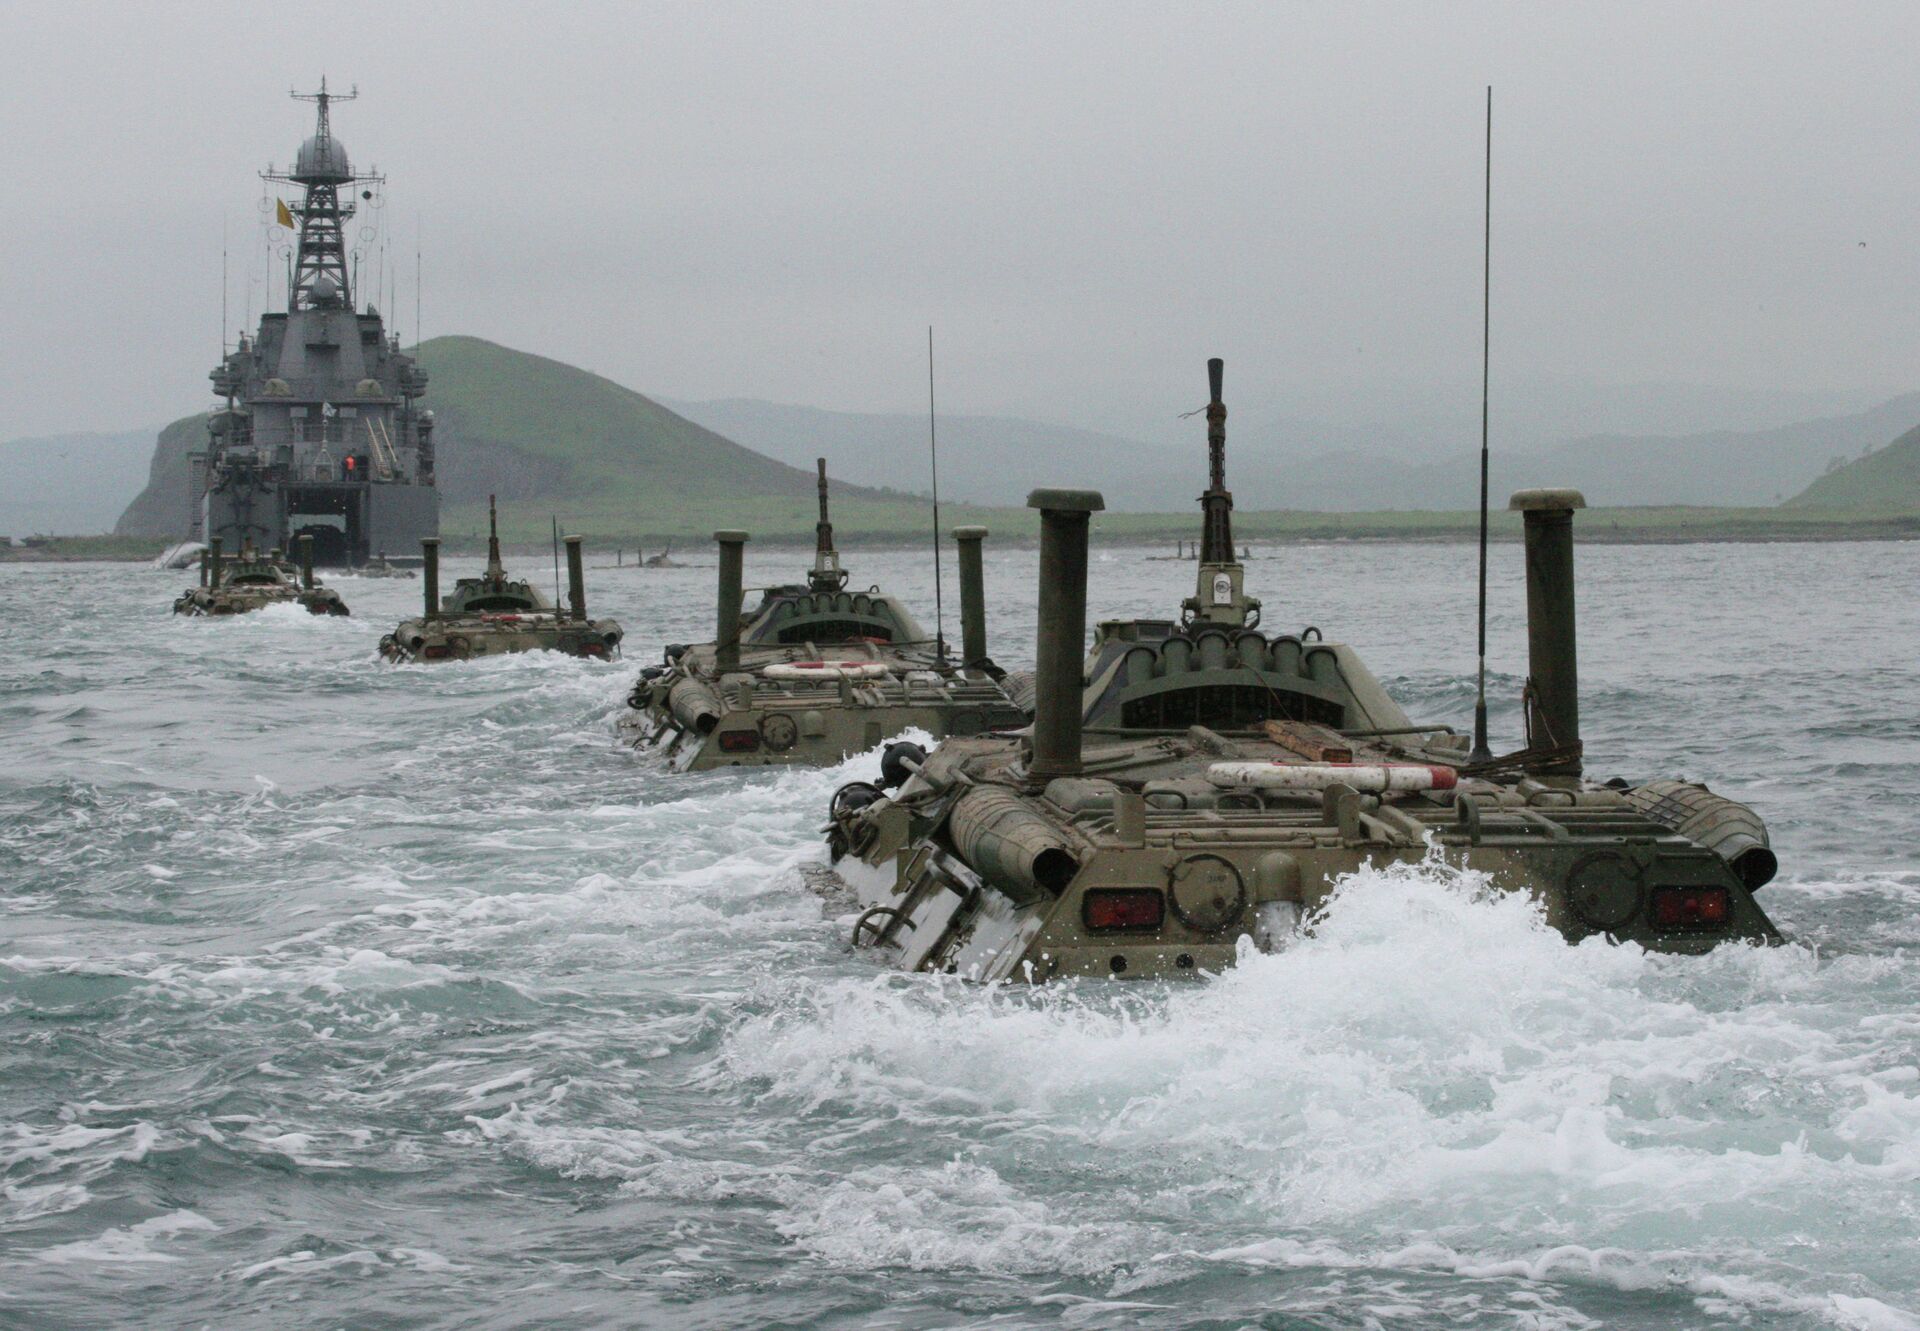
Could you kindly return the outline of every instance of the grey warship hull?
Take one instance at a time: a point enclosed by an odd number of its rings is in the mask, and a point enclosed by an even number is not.
[[[413,549],[438,533],[438,509],[431,413],[420,406],[428,376],[389,330],[372,303],[356,304],[346,229],[362,198],[379,205],[383,176],[353,171],[343,144],[330,133],[329,105],[344,98],[326,91],[307,97],[319,106],[317,132],[302,144],[291,169],[262,173],[267,185],[301,189],[299,203],[278,200],[279,224],[299,230],[284,311],[268,312],[209,375],[223,404],[210,414],[208,448],[193,457],[189,537],[223,541],[229,548],[292,549],[301,538],[311,538],[316,564],[360,568],[385,549]]]

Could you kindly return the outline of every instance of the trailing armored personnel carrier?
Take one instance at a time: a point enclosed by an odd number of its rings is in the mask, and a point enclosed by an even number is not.
[[[402,622],[379,642],[380,656],[394,662],[465,660],[476,657],[532,651],[551,651],[603,660],[615,658],[625,632],[615,620],[589,620],[586,607],[581,536],[565,537],[570,590],[567,609],[555,608],[530,582],[509,579],[502,563],[493,496],[489,500],[489,559],[481,577],[460,579],[443,602],[439,592],[438,538],[423,539],[423,615]]]
[[[898,967],[993,980],[1187,975],[1231,964],[1244,940],[1276,950],[1327,901],[1338,879],[1369,862],[1418,861],[1433,853],[1486,874],[1496,889],[1529,893],[1570,941],[1594,934],[1687,954],[1729,941],[1776,943],[1780,936],[1753,896],[1777,868],[1763,825],[1750,809],[1686,782],[1596,783],[1583,777],[1575,660],[1571,514],[1585,503],[1573,490],[1521,491],[1511,501],[1525,519],[1531,675],[1525,696],[1530,744],[1514,754],[1473,760],[1466,735],[1410,721],[1350,649],[1315,632],[1263,633],[1233,550],[1224,468],[1225,414],[1216,359],[1207,421],[1212,466],[1195,592],[1175,618],[1101,622],[1083,664],[1089,514],[1104,507],[1097,492],[1038,490],[1028,500],[1042,514],[1036,707],[1032,729],[1017,735],[950,739],[929,755],[893,753],[897,789],[855,782],[832,797],[828,843],[835,870],[863,904],[853,939]]]
[[[263,558],[248,544],[243,544],[239,557],[230,563],[223,560],[220,537],[212,538],[201,560],[200,584],[184,593],[173,604],[174,613],[195,616],[223,616],[247,613],[277,603],[297,603],[315,615],[347,616],[350,611],[337,592],[322,585],[313,573],[313,541],[309,535],[299,539],[301,555],[298,569],[286,562],[277,548]]]
[[[385,552],[381,551],[364,565],[353,571],[355,576],[363,578],[390,579],[412,579],[415,575],[411,569],[401,567],[392,563],[388,558]]]
[[[1026,723],[1026,711],[1014,698],[1023,685],[995,666],[986,653],[981,527],[955,529],[960,555],[963,632],[961,660],[953,663],[940,640],[930,638],[900,602],[875,586],[852,592],[833,543],[824,463],[820,459],[815,558],[806,583],[766,587],[753,611],[742,614],[744,531],[718,531],[719,569],[716,639],[711,644],[668,646],[663,664],[642,671],[619,726],[634,747],[658,752],[677,771],[748,765],[830,765],[912,727],[940,736],[977,734]]]

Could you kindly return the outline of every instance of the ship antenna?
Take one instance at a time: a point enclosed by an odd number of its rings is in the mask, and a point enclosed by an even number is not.
[[[1485,158],[1485,183],[1483,203],[1483,355],[1480,475],[1478,598],[1478,666],[1473,739],[1469,760],[1475,764],[1492,760],[1489,744],[1486,693],[1487,592],[1489,483],[1489,443],[1490,287],[1492,106],[1492,86],[1487,88]]]
[[[554,570],[555,604],[557,609],[560,603],[560,594],[559,551],[560,542],[556,515],[549,513],[552,524],[553,558]]]
[[[929,325],[928,334],[929,411],[930,460],[933,503],[933,544],[936,609],[936,660],[944,665],[945,659],[944,628],[942,590],[938,479],[937,468],[937,435],[934,388],[934,365],[933,328]]]
[[[223,211],[222,226],[222,279],[221,302],[221,355],[223,362],[227,354],[229,279],[228,246],[228,220]]]

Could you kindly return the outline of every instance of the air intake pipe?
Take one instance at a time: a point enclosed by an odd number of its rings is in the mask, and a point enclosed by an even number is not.
[[[1104,510],[1104,499],[1098,491],[1042,489],[1030,492],[1027,506],[1040,510],[1041,530],[1034,720],[1029,775],[1037,784],[1080,773],[1082,744],[1083,664],[1086,640],[1086,594],[1090,513]]]
[[[207,555],[208,565],[207,584],[210,590],[217,590],[221,584],[222,574],[222,557],[223,539],[217,535],[209,538]]]
[[[303,534],[298,538],[299,546],[299,560],[301,585],[304,590],[312,590],[314,586],[313,560],[314,538],[309,534]]]
[[[583,537],[569,534],[565,539],[568,575],[569,614],[575,619],[583,622],[587,619],[582,546]]]
[[[958,547],[962,630],[962,669],[969,673],[978,673],[988,657],[984,595],[983,544],[989,532],[984,526],[961,526],[952,531]]]
[[[1530,774],[1540,777],[1578,777],[1581,772],[1572,522],[1574,510],[1586,507],[1582,494],[1573,489],[1532,489],[1513,493],[1509,508],[1523,513],[1528,613],[1529,675],[1526,714],[1530,746],[1538,755],[1525,764]]]
[[[723,671],[737,668],[739,657],[741,607],[743,596],[743,551],[750,534],[740,530],[720,530],[713,534],[718,547],[718,590],[716,608],[716,666]]]
[[[424,617],[430,620],[436,618],[440,612],[441,604],[439,589],[439,554],[440,540],[436,538],[422,538],[423,564]]]

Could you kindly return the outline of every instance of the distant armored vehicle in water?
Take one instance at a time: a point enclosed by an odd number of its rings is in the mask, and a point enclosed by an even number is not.
[[[318,563],[336,568],[362,565],[374,549],[406,549],[438,530],[432,414],[418,406],[429,376],[399,345],[371,301],[355,307],[358,251],[346,231],[362,201],[378,207],[384,176],[353,171],[343,144],[331,134],[330,106],[354,96],[329,94],[323,82],[318,94],[296,96],[318,106],[316,131],[300,147],[291,169],[262,173],[269,186],[299,187],[300,201],[273,200],[279,224],[299,229],[284,313],[265,313],[254,336],[245,335],[209,377],[224,405],[210,415],[208,450],[192,457],[191,539],[222,539],[229,547],[288,548],[300,533],[314,537]]]
[[[230,562],[223,560],[220,537],[209,543],[201,562],[201,583],[175,599],[174,613],[195,616],[221,616],[247,613],[272,604],[295,602],[314,614],[345,616],[350,612],[338,593],[320,583],[313,574],[312,538],[303,536],[300,541],[301,557],[298,568],[288,564],[276,548],[263,558],[249,545],[244,545],[237,560]]]
[[[393,579],[412,579],[415,575],[411,569],[403,568],[390,562],[384,550],[367,563],[354,571],[357,576],[364,578]]]
[[[1520,491],[1512,503],[1525,517],[1530,649],[1527,748],[1474,761],[1466,735],[1411,722],[1347,646],[1323,640],[1318,630],[1264,634],[1233,549],[1224,467],[1225,414],[1216,359],[1207,421],[1211,461],[1195,594],[1175,618],[1103,621],[1084,660],[1088,516],[1103,507],[1094,491],[1035,491],[1028,501],[1042,516],[1035,720],[1028,733],[948,740],[929,755],[895,753],[885,786],[855,782],[832,797],[828,838],[832,864],[863,906],[853,938],[897,966],[991,980],[1192,975],[1232,963],[1243,941],[1277,950],[1325,904],[1341,878],[1365,865],[1437,856],[1486,874],[1494,889],[1530,893],[1551,925],[1573,940],[1595,935],[1688,954],[1728,941],[1775,943],[1780,936],[1753,896],[1777,869],[1762,821],[1748,808],[1681,781],[1597,784],[1582,776],[1574,636],[1571,514],[1585,503],[1573,490]]]
[[[438,538],[424,540],[424,605],[421,617],[403,621],[379,642],[379,653],[395,662],[463,660],[484,656],[533,651],[550,651],[603,660],[615,657],[625,632],[615,620],[589,620],[586,607],[581,536],[565,538],[569,579],[568,606],[563,610],[554,606],[528,581],[509,579],[502,563],[494,501],[490,495],[488,565],[481,577],[460,579],[444,602],[439,593]]]
[[[806,583],[766,587],[753,611],[742,614],[744,531],[717,531],[720,558],[716,640],[710,644],[668,647],[665,662],[641,673],[619,727],[635,746],[662,754],[676,771],[746,765],[832,764],[912,727],[937,735],[974,734],[1026,723],[1026,712],[1007,692],[1020,687],[987,658],[981,527],[956,529],[961,558],[963,644],[960,662],[950,660],[943,641],[928,637],[905,607],[877,586],[850,592],[829,521],[825,460],[818,461],[819,516],[815,558]]]

